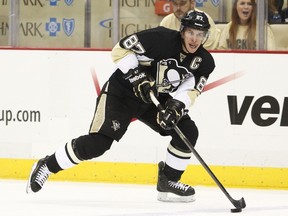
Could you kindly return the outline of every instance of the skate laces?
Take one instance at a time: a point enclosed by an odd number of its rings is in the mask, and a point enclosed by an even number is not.
[[[171,181],[169,179],[168,184],[169,186],[173,188],[182,190],[183,191],[187,191],[190,186],[182,183],[181,182],[177,182]]]
[[[37,172],[37,174],[35,178],[35,182],[37,182],[41,187],[43,186],[45,182],[48,178],[51,173],[48,169],[47,165],[45,164],[41,166]]]

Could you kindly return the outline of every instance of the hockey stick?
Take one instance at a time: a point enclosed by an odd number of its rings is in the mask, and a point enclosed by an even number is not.
[[[237,209],[231,209],[231,212],[240,212],[241,210],[242,209],[246,207],[246,205],[245,201],[243,197],[239,200],[236,200],[231,197],[231,196],[224,187],[214,174],[209,167],[201,157],[187,138],[178,127],[174,122],[174,129],[179,136],[191,151],[195,156],[208,173],[214,181],[226,196],[234,206]],[[153,92],[150,92],[150,96],[152,101],[159,110],[159,111],[163,111],[164,110],[162,106],[155,96],[154,96]]]

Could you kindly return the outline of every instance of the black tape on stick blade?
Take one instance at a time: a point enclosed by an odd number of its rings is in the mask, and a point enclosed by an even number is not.
[[[242,211],[242,209],[240,208],[236,208],[229,210],[233,213],[243,212]]]

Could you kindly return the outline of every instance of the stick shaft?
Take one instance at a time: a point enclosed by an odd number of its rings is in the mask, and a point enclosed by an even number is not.
[[[174,125],[174,129],[176,132],[186,145],[191,151],[198,160],[208,173],[210,176],[222,191],[233,205],[237,208],[245,208],[246,206],[246,204],[243,197],[241,200],[234,200],[228,192],[209,167],[199,154],[195,149],[191,143],[183,133],[178,127],[175,123]],[[152,101],[155,105],[160,111],[163,111],[163,107],[162,106],[152,92],[151,91],[150,96]]]

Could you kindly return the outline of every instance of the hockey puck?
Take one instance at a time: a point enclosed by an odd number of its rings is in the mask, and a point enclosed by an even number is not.
[[[230,213],[235,213],[242,212],[242,209],[240,208],[236,208],[229,210],[232,212]]]

